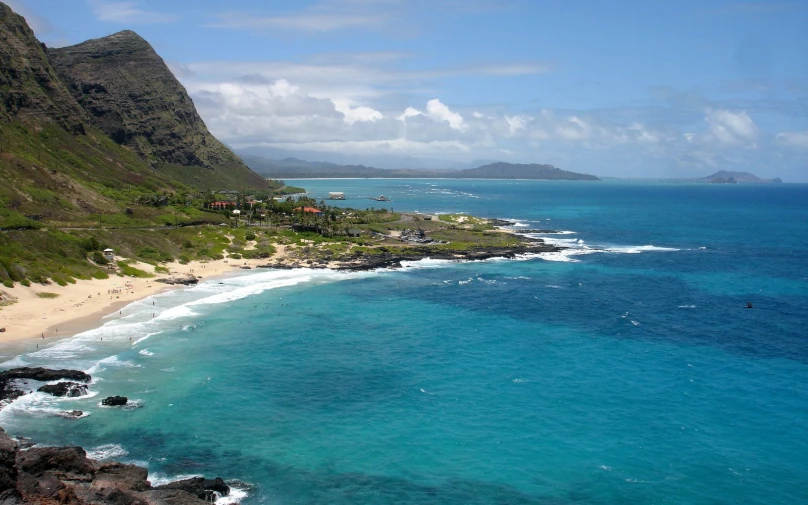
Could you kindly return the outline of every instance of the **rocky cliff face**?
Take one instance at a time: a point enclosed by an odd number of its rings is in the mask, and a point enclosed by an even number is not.
[[[176,79],[148,42],[132,31],[123,31],[107,37],[90,40],[74,46],[48,50],[50,59],[62,79],[69,87],[76,100],[89,114],[91,123],[103,131],[119,144],[128,146],[147,160],[154,163],[163,162],[186,166],[214,167],[241,162],[233,153],[210,134],[185,89]]]
[[[83,124],[87,119],[86,115],[73,98],[50,64],[45,47],[37,39],[23,18],[15,13],[7,6],[0,1],[0,123],[15,120],[31,123],[51,122],[56,123],[73,133],[85,133]]]
[[[24,450],[0,428],[0,503],[7,505],[35,504],[43,505],[201,505],[212,502],[219,496],[228,496],[230,489],[220,478],[210,480],[198,477],[153,488],[148,480],[148,471],[142,467],[114,462],[100,462],[88,459],[85,451],[80,447],[34,447]]]

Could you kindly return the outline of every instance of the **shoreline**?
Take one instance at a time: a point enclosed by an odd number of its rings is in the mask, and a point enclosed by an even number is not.
[[[184,265],[174,262],[162,266],[169,268],[169,274],[155,273],[153,278],[139,278],[111,276],[107,279],[80,280],[66,286],[33,284],[29,287],[19,286],[3,291],[16,301],[0,308],[0,328],[5,328],[5,332],[0,333],[0,345],[19,343],[41,339],[49,343],[55,338],[67,338],[102,325],[106,317],[132,303],[157,294],[182,287],[183,284],[168,284],[156,281],[162,278],[195,276],[200,281],[222,277],[232,272],[240,271],[245,265],[254,268],[266,260],[223,260],[192,262]],[[134,267],[153,272],[154,266],[141,263],[132,263]],[[38,293],[52,293],[58,295],[54,298],[41,298]]]
[[[438,250],[426,245],[413,244],[377,247],[374,253],[360,252],[338,259],[328,260],[301,253],[300,249],[278,244],[275,255],[265,259],[236,259],[227,257],[217,260],[195,261],[184,264],[176,262],[161,264],[168,272],[157,272],[152,264],[134,262],[130,265],[153,275],[149,278],[127,277],[112,274],[106,279],[79,280],[66,286],[33,284],[29,287],[19,285],[10,289],[0,290],[0,294],[7,304],[0,306],[0,327],[5,329],[0,335],[0,345],[28,343],[38,340],[48,343],[100,327],[106,318],[130,304],[154,295],[203,281],[220,278],[242,270],[311,268],[349,272],[401,267],[402,261],[416,261],[428,258],[455,261],[478,261],[494,258],[514,259],[520,255],[559,251],[564,248],[538,240],[520,236],[521,242],[517,245],[498,247],[494,246],[453,250]],[[497,231],[519,236],[518,231],[501,229]],[[493,220],[498,225],[507,221]],[[175,281],[167,283],[159,281],[167,279]]]

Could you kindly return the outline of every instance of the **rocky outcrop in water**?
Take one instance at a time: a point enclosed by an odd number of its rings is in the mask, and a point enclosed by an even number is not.
[[[100,462],[89,459],[82,447],[34,447],[24,450],[0,428],[0,504],[7,505],[27,504],[48,505],[200,505],[211,502],[217,495],[228,496],[230,489],[221,478],[212,479],[196,478],[153,488],[148,480],[148,472],[145,468],[116,462]]]
[[[65,379],[87,383],[91,381],[91,376],[82,371],[65,369],[61,370],[54,370],[43,368],[25,367],[21,367],[0,372],[0,408],[2,408],[2,402],[11,401],[27,393],[26,391],[20,388],[19,381],[28,380],[47,382],[56,380]],[[83,387],[86,393],[86,386],[75,385],[79,387]]]
[[[47,393],[59,397],[78,397],[87,394],[87,385],[75,383],[76,382],[60,382],[56,384],[48,384],[41,387],[36,391]]]
[[[128,398],[124,396],[112,396],[106,398],[102,400],[101,404],[105,406],[125,406],[128,402]]]

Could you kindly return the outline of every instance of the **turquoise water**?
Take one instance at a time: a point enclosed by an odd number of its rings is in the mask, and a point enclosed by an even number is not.
[[[350,198],[340,205],[426,212],[455,212],[514,219],[526,227],[568,232],[541,236],[571,247],[564,253],[509,260],[461,263],[428,260],[409,264],[402,270],[348,274],[306,270],[250,272],[134,303],[100,329],[6,360],[2,367],[31,364],[90,369],[95,397],[59,400],[33,393],[0,412],[0,422],[8,431],[51,444],[81,444],[95,455],[146,464],[154,481],[199,473],[240,480],[248,503],[592,503],[808,503],[808,185],[753,186],[519,181],[314,180],[296,182],[318,198],[340,190]],[[99,398],[114,394],[129,395],[139,408],[122,410],[99,407]],[[60,410],[85,410],[90,416],[71,421],[54,415]],[[393,199],[388,204],[365,199],[382,194]]]

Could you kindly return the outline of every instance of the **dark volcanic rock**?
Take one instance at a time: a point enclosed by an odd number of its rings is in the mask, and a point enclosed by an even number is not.
[[[109,406],[122,406],[127,404],[128,398],[124,396],[113,396],[105,398],[101,401],[102,405]]]
[[[60,382],[56,384],[49,384],[41,387],[36,391],[47,393],[59,397],[77,397],[87,394],[87,385],[70,382]]]
[[[81,418],[84,414],[84,412],[80,410],[75,410],[71,411],[64,411],[59,414],[60,415],[68,419],[76,419]]]
[[[91,461],[87,459],[85,451],[80,447],[34,447],[17,455],[17,464],[19,471],[39,478],[46,473],[52,474],[63,480],[91,481],[94,477],[95,469]]]
[[[45,505],[203,505],[215,498],[214,492],[224,495],[229,495],[229,488],[221,478],[211,479],[197,478],[170,484],[154,489],[147,480],[148,472],[145,468],[114,462],[96,462],[87,458],[84,450],[79,447],[58,447],[34,448],[24,451],[0,427],[0,505],[30,504]]]
[[[18,447],[17,443],[8,436],[2,428],[0,428],[0,502],[16,497],[16,493],[15,488],[18,477],[18,472],[15,464]]]
[[[40,381],[50,381],[62,379],[66,379],[83,382],[90,382],[91,376],[81,371],[76,370],[60,369],[55,370],[44,368],[21,367],[0,372],[0,380],[21,379],[28,379]]]
[[[81,371],[75,370],[53,370],[42,368],[21,367],[0,372],[0,401],[11,401],[25,394],[26,392],[18,388],[15,383],[16,380],[25,379],[41,381],[45,382],[62,379],[69,379],[75,381],[88,382],[91,380],[91,376]]]
[[[192,494],[203,500],[210,501],[214,500],[215,496],[214,492],[218,492],[220,495],[225,496],[229,495],[230,489],[220,477],[212,480],[198,477],[188,479],[175,482],[156,487],[156,489],[174,489],[183,490]]]

